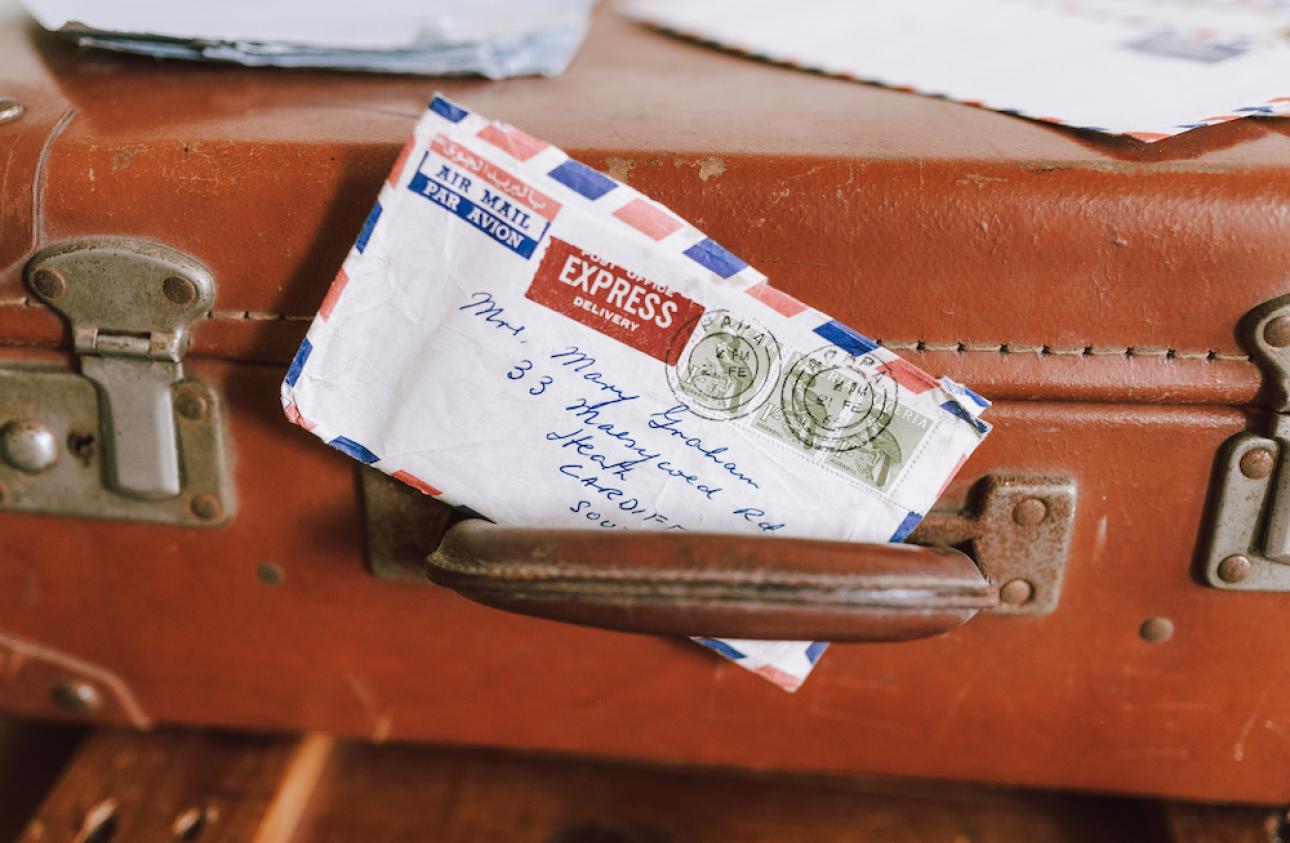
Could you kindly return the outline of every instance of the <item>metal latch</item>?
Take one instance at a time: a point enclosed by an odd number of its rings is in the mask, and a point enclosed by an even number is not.
[[[183,361],[188,345],[190,324],[210,311],[216,284],[208,271],[192,258],[163,246],[119,237],[61,243],[38,252],[26,265],[26,283],[36,297],[68,319],[81,374],[58,369],[14,366],[0,367],[0,508],[46,513],[189,524],[215,524],[227,520],[232,510],[232,488],[226,472],[219,397],[209,385],[184,379]]]
[[[1227,441],[1219,455],[1211,519],[1211,540],[1204,559],[1206,580],[1212,587],[1231,590],[1290,591],[1290,470],[1287,466],[1287,451],[1290,447],[1290,294],[1273,300],[1252,311],[1241,324],[1241,335],[1254,361],[1262,367],[1272,402],[1269,436],[1241,432]]]
[[[1075,480],[1062,476],[990,474],[976,484],[964,509],[933,509],[909,538],[912,543],[936,546],[951,546],[966,550],[986,578],[999,588],[1000,604],[991,612],[1014,615],[1046,615],[1057,609],[1073,531],[1077,494]],[[380,578],[426,583],[425,558],[438,547],[447,527],[465,517],[443,503],[425,495],[375,469],[359,468],[366,521],[368,562],[371,573]]]

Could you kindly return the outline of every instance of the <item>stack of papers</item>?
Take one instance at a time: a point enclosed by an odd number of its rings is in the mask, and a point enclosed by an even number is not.
[[[593,0],[474,0],[468,4],[449,0],[369,0],[361,4],[310,3],[299,0],[265,3],[254,0],[229,0],[216,4],[179,0],[164,5],[144,0],[26,0],[27,8],[45,28],[66,35],[82,45],[167,58],[225,61],[254,66],[300,67],[434,75],[478,74],[495,79],[534,74],[553,76],[563,72],[584,37]]]

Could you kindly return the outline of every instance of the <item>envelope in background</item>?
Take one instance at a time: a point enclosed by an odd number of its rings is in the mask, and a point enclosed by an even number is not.
[[[620,5],[628,15],[671,31],[783,64],[963,102],[1052,123],[1155,142],[1196,128],[1249,116],[1278,116],[1290,112],[1290,45],[1283,34],[1290,25],[1290,6],[1278,0],[1206,0],[1197,3],[1168,0],[873,0],[819,0],[791,5],[773,0],[628,0]]]

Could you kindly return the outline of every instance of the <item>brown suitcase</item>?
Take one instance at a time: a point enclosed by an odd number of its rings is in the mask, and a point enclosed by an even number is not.
[[[13,100],[0,127],[0,425],[21,445],[47,427],[59,461],[41,474],[39,447],[0,464],[0,706],[12,712],[150,725],[177,721],[263,729],[318,729],[379,740],[434,741],[782,771],[901,774],[1257,802],[1290,799],[1290,677],[1281,665],[1288,567],[1278,563],[1276,410],[1285,409],[1278,355],[1290,337],[1280,306],[1290,245],[1290,123],[1241,119],[1148,147],[915,96],[765,66],[641,29],[602,9],[574,66],[560,79],[482,83],[190,65],[79,51],[11,12],[0,30],[0,94]],[[994,433],[965,467],[917,538],[967,548],[1005,601],[949,635],[915,642],[835,646],[794,696],[682,641],[584,628],[500,612],[400,576],[437,542],[448,515],[369,476],[282,419],[276,386],[413,122],[437,86],[483,113],[518,125],[663,202],[767,273],[778,287],[865,331],[934,374],[946,374],[993,398]],[[126,239],[125,258],[87,263],[63,281],[23,270],[40,250],[106,236]],[[161,472],[177,460],[182,489],[147,501],[112,491],[127,471]],[[193,323],[183,368],[164,359],[183,344],[175,308]],[[135,356],[105,371],[96,342]],[[165,443],[156,404],[174,413],[177,441]],[[165,281],[205,267],[213,287]],[[138,423],[109,430],[102,406]]]

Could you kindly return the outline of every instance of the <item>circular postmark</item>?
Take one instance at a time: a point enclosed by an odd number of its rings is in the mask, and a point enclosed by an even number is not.
[[[690,412],[702,418],[713,420],[730,420],[752,413],[771,397],[780,372],[780,349],[778,341],[765,327],[754,321],[725,310],[714,310],[705,312],[683,324],[672,338],[666,357],[668,383],[675,398],[688,406]]]
[[[849,451],[866,446],[888,429],[895,414],[898,400],[898,388],[892,380],[872,370],[872,358],[855,356],[831,344],[799,357],[785,373],[780,392],[780,405],[786,428],[808,449],[835,452]]]

